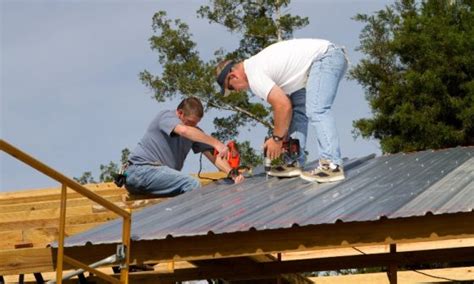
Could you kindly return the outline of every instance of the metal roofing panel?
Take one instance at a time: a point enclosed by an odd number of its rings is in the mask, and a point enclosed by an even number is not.
[[[147,208],[133,215],[132,226],[132,240],[152,240],[163,239],[169,236],[177,237],[237,232],[253,229],[259,230],[289,228],[295,224],[301,226],[335,223],[338,219],[344,222],[377,220],[382,217],[399,218],[424,215],[428,212],[439,214],[471,211],[474,207],[474,147],[459,147],[437,151],[428,151],[406,154],[396,154],[374,158],[370,156],[345,162],[346,180],[331,184],[320,184],[310,183],[297,178],[289,179],[266,178],[264,174],[257,174],[243,183],[235,185],[221,184],[217,183],[198,190],[192,191]],[[83,245],[88,242],[95,244],[118,243],[121,237],[121,220],[116,220],[67,239],[66,246]]]
[[[430,212],[434,214],[451,213],[455,213],[461,208],[468,208],[474,204],[474,179],[472,173],[474,173],[474,158],[469,159],[450,172],[445,174],[445,169],[440,169],[439,175],[444,176],[439,180],[431,185],[428,189],[423,192],[404,206],[398,212],[389,217],[403,217],[403,214],[415,213],[420,212],[426,213]],[[430,183],[428,179],[426,183]]]

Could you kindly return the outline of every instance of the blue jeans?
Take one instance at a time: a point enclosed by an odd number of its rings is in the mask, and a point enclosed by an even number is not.
[[[158,196],[175,196],[200,187],[200,183],[197,179],[166,166],[144,165],[130,165],[125,172],[126,176],[126,184],[125,186],[128,191],[133,194],[150,194]]]
[[[305,150],[308,128],[308,119],[306,115],[306,89],[301,89],[291,94],[290,98],[292,106],[292,119],[290,125],[289,132],[289,136],[294,139],[298,139],[300,144],[300,153],[296,161],[299,166],[304,166],[306,159]],[[285,163],[289,164],[295,162],[295,160],[285,154],[284,157]]]
[[[304,151],[306,144],[308,121],[316,130],[317,146],[319,154],[319,159],[327,159],[338,165],[342,164],[339,139],[333,114],[332,107],[337,91],[339,83],[347,69],[348,65],[346,54],[342,48],[331,45],[323,56],[312,63],[308,73],[308,78],[305,89],[301,89],[291,94],[290,98],[293,108],[293,115],[289,131],[291,137],[299,139],[302,151],[297,160],[300,165],[304,165],[305,159]]]

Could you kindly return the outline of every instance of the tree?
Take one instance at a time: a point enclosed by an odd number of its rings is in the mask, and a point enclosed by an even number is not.
[[[402,151],[411,151],[449,147],[460,145],[470,145],[474,143],[474,13],[472,0],[443,1],[431,0],[424,1],[400,0],[373,15],[358,14],[355,19],[366,24],[360,36],[361,43],[360,50],[368,56],[350,71],[350,77],[358,81],[364,88],[374,116],[357,120],[353,123],[355,136],[379,139],[383,152],[392,153]]]
[[[245,91],[226,98],[221,96],[215,82],[215,64],[224,58],[239,60],[249,57],[278,40],[290,38],[294,30],[302,28],[308,24],[308,19],[290,15],[286,13],[282,14],[282,9],[289,5],[290,0],[213,0],[210,6],[201,6],[197,13],[198,17],[208,19],[210,24],[219,24],[225,26],[228,31],[241,37],[240,44],[236,50],[226,53],[221,49],[217,49],[214,54],[215,58],[208,61],[203,60],[196,49],[197,44],[193,40],[187,24],[178,19],[174,20],[167,19],[165,11],[159,11],[154,15],[152,26],[155,34],[150,38],[151,49],[157,51],[159,62],[164,69],[161,75],[153,75],[147,70],[140,73],[141,81],[154,92],[155,99],[160,102],[177,97],[195,96],[200,98],[206,105],[206,111],[213,108],[228,111],[225,116],[214,118],[214,124],[216,131],[211,134],[221,140],[230,140],[238,136],[241,128],[245,126],[254,126],[261,124],[271,131],[273,123],[269,107],[257,102],[252,102]],[[244,153],[243,158],[244,163],[248,165],[255,165],[261,163],[261,159],[250,146],[249,142],[239,143],[239,152]]]
[[[96,182],[93,177],[91,172],[89,171],[82,173],[82,176],[78,177],[73,177],[73,179],[77,182],[81,184],[89,184],[96,183]]]
[[[112,182],[114,179],[114,175],[119,172],[121,165],[127,162],[130,151],[128,148],[123,148],[121,155],[121,163],[117,164],[111,161],[106,165],[101,164],[100,169],[99,182]],[[77,177],[72,178],[76,181],[81,184],[97,183],[94,178],[91,172],[89,171],[83,173],[81,177],[77,178]]]

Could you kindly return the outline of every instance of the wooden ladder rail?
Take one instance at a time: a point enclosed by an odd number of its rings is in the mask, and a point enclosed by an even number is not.
[[[67,195],[67,187],[73,190],[108,209],[112,211],[123,218],[122,241],[125,251],[125,258],[122,264],[120,280],[107,275],[96,275],[112,283],[121,283],[128,284],[130,253],[131,217],[131,213],[110,202],[104,198],[86,188],[80,184],[50,167],[24,152],[10,144],[4,140],[0,138],[0,149],[15,158],[19,160],[49,177],[61,183],[61,201],[59,227],[57,258],[56,282],[61,284],[63,276],[63,261],[75,267],[79,266],[86,270],[94,273],[96,270],[76,260],[64,255],[65,221],[66,217]]]

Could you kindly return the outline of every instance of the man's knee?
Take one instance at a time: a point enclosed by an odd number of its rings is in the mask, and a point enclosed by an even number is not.
[[[331,113],[331,106],[329,105],[327,106],[320,107],[309,109],[308,107],[307,112],[307,117],[312,121],[318,121],[323,117]]]
[[[183,186],[182,193],[187,192],[201,187],[201,183],[196,179],[192,177],[188,177],[190,178],[185,182],[187,183]]]

